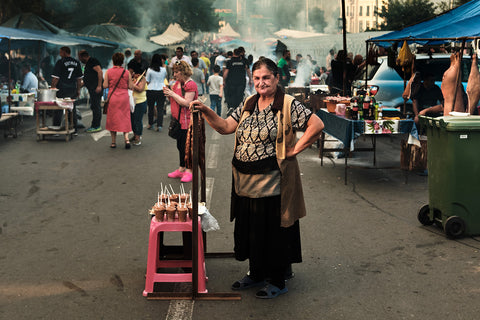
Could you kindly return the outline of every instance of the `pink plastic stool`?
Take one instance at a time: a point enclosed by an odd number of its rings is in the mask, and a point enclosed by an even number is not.
[[[177,232],[181,231],[192,232],[192,221],[189,217],[186,222],[179,222],[177,217],[174,222],[159,222],[152,217],[150,227],[147,267],[145,287],[142,295],[146,297],[149,293],[153,293],[154,282],[192,282],[192,273],[157,273],[158,268],[192,268],[192,260],[160,260],[160,232]],[[207,293],[206,284],[206,280],[203,241],[200,217],[198,220],[198,293]]]

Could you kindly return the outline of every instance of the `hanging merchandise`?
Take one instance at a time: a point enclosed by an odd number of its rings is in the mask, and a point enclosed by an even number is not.
[[[408,45],[407,41],[404,41],[403,45],[400,51],[396,60],[396,64],[401,67],[404,72],[409,73],[414,59],[414,56],[411,51]]]

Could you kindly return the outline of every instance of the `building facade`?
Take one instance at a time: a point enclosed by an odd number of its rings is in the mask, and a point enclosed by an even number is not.
[[[352,33],[364,32],[369,29],[375,30],[383,23],[384,19],[378,16],[377,12],[381,12],[382,6],[384,6],[386,1],[380,0],[345,0],[345,11],[347,26],[347,32]]]

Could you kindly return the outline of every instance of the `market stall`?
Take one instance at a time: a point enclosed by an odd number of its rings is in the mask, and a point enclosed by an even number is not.
[[[374,45],[384,47],[400,47],[404,42],[408,44],[416,43],[424,46],[435,45],[460,45],[459,52],[464,52],[467,43],[474,41],[473,45],[474,50],[479,45],[474,42],[480,38],[480,0],[473,0],[465,4],[456,8],[441,14],[430,20],[396,31],[366,40],[367,57],[369,54],[369,49]],[[459,80],[457,77],[457,82],[454,87],[455,91],[450,94],[456,96]],[[458,68],[457,73],[469,71]],[[369,63],[367,63],[365,75],[368,74]],[[459,54],[460,66],[463,55]],[[369,81],[366,77],[365,84]],[[453,103],[455,106],[455,97]]]
[[[345,161],[344,164],[344,181],[347,185],[347,171],[350,166],[348,163],[349,154],[353,152],[373,152],[373,165],[376,169],[376,146],[377,148],[376,140],[379,135],[405,134],[409,134],[409,143],[414,144],[418,144],[418,133],[414,121],[412,120],[391,118],[389,119],[354,120],[344,116],[336,114],[336,112],[329,112],[328,109],[319,109],[316,113],[322,120],[325,126],[320,139],[319,146],[319,155],[321,159],[321,164],[323,167],[323,158],[325,152],[343,152]],[[342,146],[337,148],[324,148],[326,139],[325,134],[326,133],[342,142]],[[355,148],[355,143],[358,138],[363,135],[371,137],[371,147],[363,148]]]
[[[66,98],[64,99],[57,99],[53,101],[39,101],[35,102],[36,116],[36,127],[37,141],[45,139],[45,136],[52,135],[65,135],[65,140],[68,142],[73,136],[75,129],[73,123],[73,113],[72,111],[74,106],[75,100]],[[46,110],[56,111],[61,110],[64,114],[64,126],[60,127],[46,126]]]

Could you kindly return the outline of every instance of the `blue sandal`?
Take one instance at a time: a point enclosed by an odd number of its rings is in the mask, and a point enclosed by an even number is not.
[[[282,289],[279,288],[271,284],[268,284],[256,293],[256,297],[262,299],[272,299],[277,297],[277,296],[288,292],[288,288],[286,286]]]
[[[243,278],[233,283],[231,287],[232,290],[242,290],[254,287],[258,287],[264,285],[265,283],[265,281],[263,281],[257,282],[251,278],[247,275]]]

